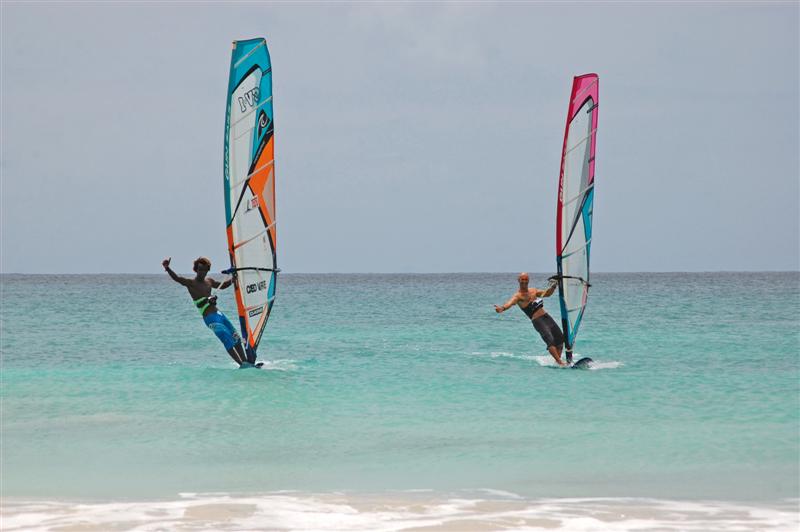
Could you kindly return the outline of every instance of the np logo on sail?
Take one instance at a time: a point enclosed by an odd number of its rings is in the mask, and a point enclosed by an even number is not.
[[[258,101],[259,93],[259,88],[255,87],[244,94],[244,95],[237,98],[240,108],[240,112],[246,112],[248,107],[253,108]]]

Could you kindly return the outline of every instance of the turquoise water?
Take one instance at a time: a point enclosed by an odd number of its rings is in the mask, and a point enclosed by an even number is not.
[[[797,497],[800,448],[800,273],[597,274],[576,351],[597,361],[597,370],[582,371],[554,368],[531,324],[516,308],[497,316],[491,304],[506,301],[516,289],[515,274],[380,275],[282,275],[276,305],[259,355],[269,361],[267,370],[237,370],[200,318],[184,289],[161,275],[47,276],[2,276],[2,430],[3,495],[7,497],[120,499],[169,498],[185,492],[257,493],[277,490],[386,492],[390,490],[429,489],[437,492],[491,488],[531,497],[630,497],[770,501]],[[231,291],[220,296],[222,311],[235,316]],[[557,300],[551,297],[546,308],[558,318]],[[544,275],[534,275],[533,284],[543,285]]]

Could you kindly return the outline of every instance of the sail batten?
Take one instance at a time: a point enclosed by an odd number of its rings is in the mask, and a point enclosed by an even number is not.
[[[587,84],[578,91],[574,93],[574,94],[571,100],[573,104],[588,91],[595,87],[598,84],[599,80],[598,76],[595,74],[588,74],[585,76],[593,76],[593,81]],[[597,92],[597,89],[594,91]]]
[[[593,130],[590,134],[577,141],[576,143],[565,152],[565,156],[569,154],[578,148],[579,148],[587,141],[591,139],[595,135],[596,131],[597,130]]]
[[[251,116],[256,112],[263,106],[267,104],[272,102],[272,96],[263,100],[256,106],[250,111],[243,115],[238,119],[236,121],[233,125],[236,126],[244,120],[245,120]]]
[[[234,246],[234,250],[246,244],[267,233],[269,229],[275,225],[274,223],[266,227],[261,231],[255,235],[249,238],[238,243]]]
[[[574,77],[569,103],[560,168],[557,208],[556,238],[557,275],[562,323],[568,360],[571,358],[580,324],[584,314],[588,296],[590,273],[589,265],[592,237],[592,225],[594,190],[596,135],[598,122],[599,80],[595,73]]]
[[[234,41],[230,66],[225,125],[224,168],[224,191],[230,271],[236,273],[235,294],[241,330],[249,361],[253,363],[274,302],[278,270],[275,207],[274,137],[272,87],[272,73],[269,52],[264,39]]]
[[[241,185],[245,183],[248,179],[274,164],[272,160],[256,169],[251,173],[247,175],[244,179],[236,183],[231,185],[232,188],[241,188]]]
[[[589,239],[583,244],[578,248],[564,253],[562,256],[562,260],[568,257],[585,249],[590,245],[591,239]]]
[[[595,185],[592,183],[582,190],[577,194],[569,199],[564,201],[564,205],[567,205],[572,203],[578,199],[583,199],[581,198],[585,197],[585,193]]]
[[[240,58],[233,64],[233,68],[237,68],[246,60],[252,55],[258,51],[262,46],[266,49],[266,41],[263,39],[254,39],[251,41],[260,41],[257,45],[250,50],[247,54]],[[233,44],[234,49],[234,53],[235,53],[238,42],[249,42],[247,41],[235,41]]]

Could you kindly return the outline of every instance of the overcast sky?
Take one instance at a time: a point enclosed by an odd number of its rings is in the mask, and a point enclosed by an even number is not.
[[[176,271],[189,271],[196,255],[211,256],[215,271],[227,265],[222,170],[225,101],[232,40],[265,36],[272,56],[274,88],[279,264],[285,272],[384,272],[555,271],[555,207],[560,154],[572,76],[594,71],[601,77],[592,271],[800,270],[798,3],[633,4],[629,3],[312,4],[264,3],[212,4],[2,3],[2,272],[161,272],[160,260],[171,255]]]

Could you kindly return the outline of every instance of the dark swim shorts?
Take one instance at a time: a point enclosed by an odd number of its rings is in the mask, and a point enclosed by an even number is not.
[[[548,347],[553,346],[557,347],[565,342],[562,332],[556,323],[549,314],[546,314],[534,320],[532,324]]]

